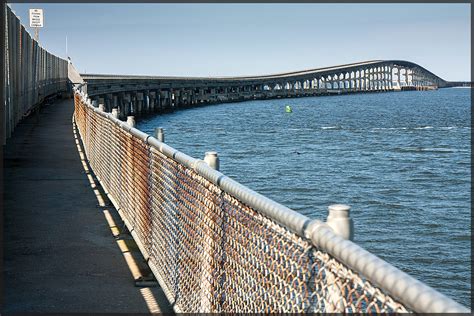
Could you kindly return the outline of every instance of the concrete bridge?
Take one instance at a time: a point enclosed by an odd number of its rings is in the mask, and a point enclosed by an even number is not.
[[[311,96],[348,93],[395,91],[404,90],[420,90],[435,89],[450,86],[450,83],[444,80],[423,67],[412,62],[399,60],[375,60],[350,64],[285,73],[257,76],[233,77],[172,77],[150,76],[134,76],[91,74],[81,74],[86,83],[88,95],[98,104],[104,104],[106,111],[110,112],[112,108],[118,108],[120,117],[124,119],[128,115],[136,115],[145,112],[153,112],[213,103],[244,101],[245,100]]]
[[[122,116],[145,111],[158,111],[209,103],[239,101],[248,99],[307,96],[324,94],[437,88],[451,85],[418,65],[402,61],[376,61],[267,76],[222,78],[186,78],[88,75],[81,78],[72,65],[42,48],[30,36],[8,7],[2,9],[7,28],[5,70],[2,79],[5,98],[2,119],[3,140],[11,136],[5,147],[5,235],[4,260],[5,300],[1,303],[0,312],[12,313],[31,312],[189,312],[345,312],[451,312],[466,313],[470,310],[360,247],[352,241],[353,233],[349,205],[329,205],[326,220],[311,219],[257,193],[219,172],[218,156],[208,151],[204,160],[196,159],[133,127],[133,121],[123,122],[113,108],[120,109]],[[78,86],[68,93],[66,84]]]

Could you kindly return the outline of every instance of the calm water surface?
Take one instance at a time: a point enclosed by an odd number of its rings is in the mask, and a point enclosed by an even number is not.
[[[470,132],[470,89],[458,88],[424,92],[401,92],[255,101],[207,106],[146,118],[139,123],[138,128],[151,134],[158,125],[165,129],[166,143],[196,158],[203,158],[204,152],[214,150],[220,154],[222,172],[254,190],[312,218],[325,219],[328,205],[335,203],[351,204],[355,230],[355,242],[399,268],[470,308],[470,245],[471,240],[470,227]],[[294,113],[284,113],[286,104],[292,105]]]

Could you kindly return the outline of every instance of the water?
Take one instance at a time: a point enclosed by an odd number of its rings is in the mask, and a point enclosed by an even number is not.
[[[223,104],[190,109],[143,119],[137,127],[150,134],[158,125],[165,129],[166,143],[196,158],[202,159],[205,151],[217,150],[220,155],[222,172],[254,190],[312,218],[325,219],[328,205],[335,203],[351,204],[355,228],[355,242],[397,267],[470,308],[470,239],[470,125],[470,89],[441,89],[436,91],[418,92],[418,91],[270,100]],[[291,104],[294,113],[285,113],[286,104]]]

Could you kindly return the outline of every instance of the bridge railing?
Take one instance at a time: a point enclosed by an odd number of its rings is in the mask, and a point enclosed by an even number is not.
[[[192,158],[119,120],[113,115],[93,106],[85,93],[76,91],[74,121],[81,137],[85,152],[94,173],[127,226],[176,312],[452,312],[469,312],[466,308],[335,233],[326,223],[306,217],[257,193],[210,168],[204,161]]]
[[[3,82],[2,86],[4,98],[4,115],[1,117],[2,123],[3,144],[11,134],[18,122],[37,105],[43,101],[48,96],[67,90],[67,61],[56,56],[43,49],[38,42],[34,40],[21,24],[18,18],[7,5],[2,4],[2,21],[5,27],[4,32],[4,65]]]

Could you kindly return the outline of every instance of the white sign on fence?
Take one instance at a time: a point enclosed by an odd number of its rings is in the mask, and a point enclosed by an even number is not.
[[[43,9],[29,9],[30,23],[30,27],[43,27]]]

